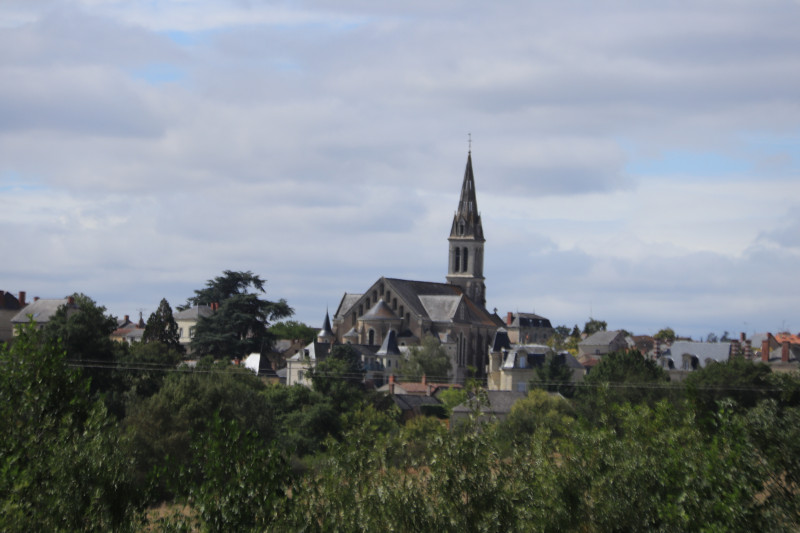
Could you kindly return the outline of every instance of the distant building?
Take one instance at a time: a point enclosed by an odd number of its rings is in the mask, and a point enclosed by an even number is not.
[[[214,307],[207,305],[197,305],[174,314],[173,317],[179,329],[179,342],[186,350],[187,354],[191,353],[190,345],[193,338],[197,324],[201,318],[211,316],[214,312]]]
[[[532,313],[518,313],[508,312],[506,318],[506,323],[503,327],[508,333],[510,342],[516,344],[545,344],[556,333],[549,319]]]
[[[7,342],[13,337],[13,327],[11,321],[25,305],[25,292],[19,292],[19,298],[5,291],[0,290],[0,343]]]
[[[10,320],[13,327],[27,323],[32,319],[38,329],[44,327],[62,306],[67,306],[69,311],[73,310],[77,311],[77,307],[74,297],[70,297],[61,299],[49,299],[35,298],[33,302],[26,305]]]
[[[485,240],[476,198],[471,152],[468,157],[458,206],[453,218],[448,244],[448,269],[445,283],[417,281],[380,277],[362,293],[344,293],[335,314],[329,334],[321,335],[305,349],[305,357],[299,354],[290,360],[287,367],[287,384],[302,382],[308,369],[327,354],[328,346],[338,343],[360,347],[369,376],[376,384],[386,381],[389,375],[396,374],[401,354],[390,352],[379,353],[386,340],[392,336],[400,351],[417,344],[428,335],[437,338],[451,358],[453,370],[450,381],[463,382],[472,367],[477,376],[485,376],[487,369],[487,348],[497,328],[502,325],[502,320],[486,310],[486,290],[483,272]]]
[[[579,356],[600,356],[621,350],[629,349],[633,345],[627,341],[625,331],[600,331],[595,333],[578,343]]]

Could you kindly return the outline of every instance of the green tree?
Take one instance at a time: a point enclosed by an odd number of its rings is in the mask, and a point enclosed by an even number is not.
[[[607,330],[607,322],[598,320],[590,317],[588,321],[586,322],[583,330],[583,334],[589,336],[597,332]]]
[[[450,358],[438,339],[430,335],[426,335],[419,346],[412,346],[409,351],[408,358],[400,362],[400,372],[403,381],[420,381],[424,374],[429,381],[447,381],[452,367]]]
[[[208,281],[206,288],[194,291],[196,295],[188,300],[189,305],[202,305],[219,304],[219,308],[213,314],[199,319],[192,342],[192,348],[198,355],[212,355],[216,357],[227,357],[242,358],[253,352],[264,353],[270,350],[275,338],[268,328],[272,321],[291,316],[293,312],[284,299],[274,302],[262,299],[260,295],[265,293],[264,287],[265,281],[251,272],[225,271],[222,275]]]
[[[603,408],[599,407],[602,403],[640,403],[644,402],[653,403],[663,398],[672,396],[674,390],[667,385],[670,379],[667,373],[652,361],[643,357],[639,350],[619,350],[603,356],[598,364],[584,377],[582,386],[577,389],[576,396],[579,407],[587,418],[595,419]]]
[[[243,431],[256,431],[265,442],[274,436],[273,413],[262,392],[266,386],[251,371],[220,362],[195,371],[187,370],[168,374],[158,392],[132,406],[125,420],[125,426],[132,439],[135,452],[134,456],[139,474],[143,479],[156,468],[162,471],[158,484],[156,495],[167,496],[173,491],[184,493],[186,488],[178,483],[178,473],[190,465],[193,439],[207,430],[213,413],[217,412],[226,420],[236,419]]]
[[[180,335],[178,326],[173,316],[172,310],[167,300],[164,297],[161,301],[157,310],[151,314],[147,321],[143,334],[142,340],[146,343],[153,342],[159,342],[169,348],[183,352],[184,348],[180,343]]]
[[[297,339],[309,343],[315,340],[317,335],[317,330],[301,322],[290,320],[278,322],[269,327],[269,331],[275,339],[288,339],[292,340]]]
[[[536,368],[538,381],[531,381],[530,386],[554,392],[558,392],[567,397],[573,397],[575,390],[573,383],[573,371],[567,363],[567,354],[551,352],[546,355],[544,364]]]
[[[74,304],[65,304],[59,308],[43,329],[45,337],[52,341],[60,341],[66,352],[67,360],[72,364],[83,368],[83,375],[91,379],[91,389],[93,393],[106,392],[118,387],[112,371],[121,349],[120,345],[111,340],[110,336],[117,328],[116,318],[106,314],[106,307],[97,305],[89,296],[77,293],[72,296]]]
[[[89,394],[89,385],[78,370],[68,367],[63,350],[57,340],[49,339],[32,324],[22,328],[11,348],[0,348],[0,477],[0,529],[4,531],[101,531],[122,530],[132,525],[144,501],[144,491],[136,487],[127,454],[127,444],[101,402],[92,400]]]
[[[344,345],[334,345],[326,358],[318,362],[309,372],[314,390],[329,398],[335,408],[341,411],[346,411],[352,409],[364,398],[363,383],[365,372],[363,363],[360,355],[352,345],[346,344]]]
[[[291,483],[288,462],[273,444],[266,444],[256,432],[243,430],[235,419],[224,421],[217,412],[209,421],[208,429],[195,442],[192,447],[193,457],[188,502],[198,513],[200,530],[215,532],[242,531],[265,531],[282,512],[288,502],[286,492]]]
[[[527,443],[535,431],[546,431],[552,438],[560,438],[566,436],[575,419],[574,410],[569,402],[559,395],[552,395],[540,389],[534,389],[529,392],[526,398],[521,399],[514,403],[506,419],[499,424],[499,434],[502,442],[511,442],[519,445]]]
[[[671,343],[675,340],[676,336],[675,331],[671,328],[667,327],[658,331],[653,337],[655,340],[664,342]]]
[[[718,411],[718,403],[724,399],[731,399],[742,408],[749,409],[753,407],[761,400],[770,397],[774,388],[770,378],[771,370],[769,366],[761,362],[755,363],[740,357],[733,357],[728,362],[710,363],[703,367],[690,373],[684,381],[686,393],[701,420],[707,421]]]

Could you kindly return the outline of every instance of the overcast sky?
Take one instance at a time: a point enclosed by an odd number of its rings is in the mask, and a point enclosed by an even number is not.
[[[471,134],[477,193],[486,237],[487,308],[543,314],[555,324],[582,325],[591,316],[641,335],[669,326],[695,339],[724,332],[800,331],[800,2],[767,0],[683,1],[403,1],[348,0],[264,2],[256,0],[2,0],[0,8],[0,290],[52,298],[83,291],[116,315],[149,316],[164,296],[175,307],[223,270],[250,270],[267,280],[268,299],[286,298],[297,319],[319,327],[327,308],[334,312],[344,292],[362,292],[380,276],[445,282],[449,229],[458,199]]]

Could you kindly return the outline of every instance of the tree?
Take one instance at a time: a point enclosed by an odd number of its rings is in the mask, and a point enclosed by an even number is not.
[[[676,336],[675,331],[671,328],[667,327],[658,331],[653,337],[655,340],[662,341],[667,343],[671,343],[675,340]]]
[[[111,370],[121,349],[119,344],[111,340],[110,336],[117,328],[116,318],[106,314],[106,308],[98,305],[88,296],[76,293],[72,296],[75,305],[66,304],[60,307],[43,329],[45,337],[51,341],[60,341],[66,352],[67,360],[71,363],[83,367],[84,376],[91,378],[91,392],[107,392],[116,386]]]
[[[573,376],[573,372],[566,362],[566,354],[552,352],[547,354],[544,364],[536,368],[538,381],[532,381],[530,386],[544,389],[548,391],[558,392],[567,397],[571,397],[574,393]]]
[[[180,335],[178,326],[174,319],[171,307],[166,299],[162,299],[157,310],[149,316],[143,334],[142,341],[146,343],[153,342],[159,342],[168,347],[183,352],[184,348],[180,343]]]
[[[526,398],[521,399],[514,403],[508,416],[500,425],[499,429],[501,441],[508,441],[521,444],[529,440],[535,431],[545,430],[554,438],[564,437],[568,432],[569,427],[574,421],[574,412],[572,406],[563,398],[557,395],[551,395],[540,389],[534,389],[529,392]]]
[[[637,349],[612,352],[603,356],[600,361],[583,380],[582,386],[578,389],[576,397],[587,418],[596,418],[599,410],[598,403],[643,403],[653,403],[672,393],[667,384],[670,379],[666,372],[652,361],[645,358]]]
[[[423,375],[429,380],[447,381],[450,372],[452,367],[450,358],[438,339],[430,335],[426,335],[419,346],[410,347],[408,358],[401,361],[400,366],[401,377],[405,381],[420,381]]]
[[[770,397],[771,391],[774,387],[770,379],[771,370],[769,366],[761,362],[755,363],[740,357],[733,357],[728,362],[710,363],[704,367],[689,373],[684,382],[688,398],[694,406],[701,420],[709,420],[718,409],[718,402],[726,398],[734,400],[739,407],[747,409],[754,407],[760,400]]]
[[[269,331],[275,339],[288,339],[292,340],[296,339],[308,343],[313,342],[317,335],[317,330],[301,322],[290,320],[278,322],[269,327]]]
[[[144,501],[143,492],[135,486],[125,440],[120,434],[113,418],[109,416],[102,402],[90,398],[88,383],[77,369],[69,367],[59,341],[48,337],[31,323],[22,328],[11,348],[0,348],[0,499],[0,529],[7,531],[117,531],[131,524]]]
[[[607,331],[607,322],[598,320],[590,317],[589,321],[586,322],[583,331],[584,334],[588,336],[600,331]]]
[[[362,385],[365,373],[364,366],[360,355],[351,344],[333,346],[328,356],[308,371],[314,390],[321,393],[332,400],[335,407],[344,410],[349,409],[354,401],[362,396]]]
[[[709,343],[714,343],[718,342],[718,337],[712,332],[711,332],[707,335],[706,340],[706,342]]]
[[[133,441],[138,472],[144,477],[155,469],[162,471],[157,489],[161,495],[169,495],[170,489],[185,494],[186,484],[177,484],[179,471],[191,463],[191,447],[197,437],[208,429],[212,414],[217,413],[225,420],[236,419],[243,431],[256,431],[265,442],[274,435],[273,414],[262,391],[267,386],[250,371],[221,362],[191,371],[173,372],[167,376],[158,392],[134,405],[125,420],[125,426]]]
[[[195,291],[196,295],[188,300],[190,305],[202,305],[219,304],[219,308],[213,314],[199,319],[192,342],[192,349],[200,355],[241,358],[252,352],[264,353],[272,348],[274,337],[268,328],[271,321],[291,316],[294,312],[283,299],[276,302],[261,299],[259,295],[265,293],[264,286],[265,282],[251,272],[224,271],[224,275],[208,281],[206,288]]]

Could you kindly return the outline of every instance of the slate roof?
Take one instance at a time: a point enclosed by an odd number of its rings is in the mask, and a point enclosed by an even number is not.
[[[549,319],[533,313],[512,313],[512,324],[507,327],[518,328],[531,328],[535,327],[548,328],[553,328],[549,320]]]
[[[712,360],[718,362],[724,362],[728,361],[731,350],[731,344],[726,342],[710,343],[686,341],[676,341],[663,353],[662,357],[671,357],[675,366],[679,368],[682,364],[682,355],[687,354],[697,356],[700,367],[705,367],[707,360]]]
[[[383,299],[380,299],[373,307],[364,314],[361,318],[365,320],[394,320],[398,319],[397,315],[392,310]]]
[[[469,320],[486,326],[497,327],[495,322],[487,311],[470,300],[458,286],[446,283],[405,280],[394,278],[384,278],[388,287],[404,301],[415,314],[436,322],[429,314],[420,296],[461,296],[468,308],[470,315]]]
[[[579,346],[584,346],[607,345],[616,340],[623,332],[616,330],[611,331],[600,331],[593,334],[579,343]]]
[[[11,319],[11,324],[20,324],[29,322],[31,316],[37,324],[47,323],[52,318],[60,307],[68,303],[68,299],[63,299],[39,299],[27,305]]]
[[[419,298],[422,305],[430,319],[437,322],[445,322],[453,320],[463,296],[453,295],[420,295]]]
[[[345,293],[342,298],[336,312],[333,317],[342,316],[349,312],[351,309],[364,294]]]
[[[177,313],[172,317],[176,320],[197,320],[201,317],[207,317],[214,313],[209,305],[201,305],[199,306],[195,306]]]

